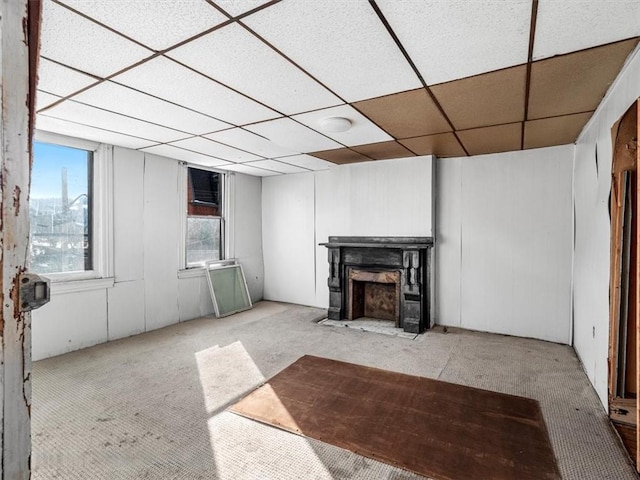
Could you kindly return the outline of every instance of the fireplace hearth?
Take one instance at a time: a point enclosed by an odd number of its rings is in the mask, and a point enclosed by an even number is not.
[[[328,248],[330,304],[328,316],[330,320],[353,320],[362,317],[394,321],[396,326],[407,332],[420,333],[430,327],[430,250],[433,245],[433,237],[346,237],[330,236],[328,243],[321,243]]]

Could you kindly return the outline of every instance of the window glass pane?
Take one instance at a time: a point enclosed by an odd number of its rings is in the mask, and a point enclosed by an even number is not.
[[[215,268],[209,270],[210,288],[213,289],[218,315],[223,316],[232,313],[250,308],[251,303],[240,264],[229,267]]]
[[[201,264],[208,261],[221,259],[221,219],[214,217],[187,217],[187,265]]]
[[[90,183],[92,152],[63,146],[34,142],[29,209],[31,226],[30,243],[30,269],[37,273],[53,273],[92,270],[91,239],[91,216]]]

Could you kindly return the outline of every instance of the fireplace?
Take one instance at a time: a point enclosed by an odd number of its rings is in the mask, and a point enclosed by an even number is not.
[[[394,321],[396,326],[402,328],[407,332],[420,333],[430,326],[430,250],[433,245],[433,237],[332,237],[326,243],[320,244],[328,248],[330,301],[328,317],[333,320],[354,320],[362,317]]]

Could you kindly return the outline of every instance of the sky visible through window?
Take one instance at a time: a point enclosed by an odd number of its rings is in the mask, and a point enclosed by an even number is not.
[[[34,142],[34,166],[31,178],[31,199],[61,198],[62,188],[61,173],[63,168],[67,168],[68,195],[70,201],[87,192],[87,182],[88,178],[87,165],[87,151],[68,147],[38,142]]]

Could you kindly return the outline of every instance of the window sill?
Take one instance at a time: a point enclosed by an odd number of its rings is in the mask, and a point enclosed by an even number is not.
[[[178,279],[194,278],[203,277],[205,276],[205,267],[195,267],[193,268],[183,269],[178,271]]]
[[[79,279],[77,280],[57,280],[54,278],[51,279],[51,295],[62,294],[111,288],[114,286],[114,280],[113,276],[108,278]]]

